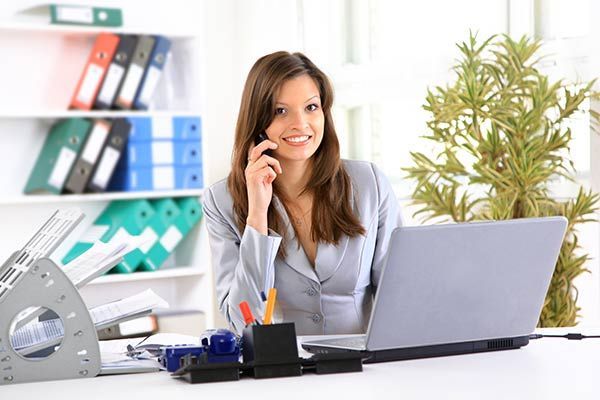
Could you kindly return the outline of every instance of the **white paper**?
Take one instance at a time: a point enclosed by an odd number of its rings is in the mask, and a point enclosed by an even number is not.
[[[127,242],[110,241],[109,243],[105,243],[98,241],[89,249],[81,255],[64,266],[63,270],[77,288],[81,287],[82,283],[101,275],[113,266],[126,254],[133,249]]]
[[[153,141],[151,145],[152,162],[154,165],[161,164],[174,164],[174,146],[172,141]]]
[[[80,242],[89,243],[93,243],[100,240],[106,233],[110,229],[110,225],[91,225],[86,231],[78,240]]]
[[[105,141],[110,129],[110,125],[103,121],[97,121],[94,126],[87,140],[82,153],[81,158],[85,161],[94,165],[103,147]]]
[[[112,147],[106,147],[101,159],[98,167],[96,171],[92,180],[93,184],[103,189],[105,189],[117,163],[120,155],[120,152],[116,150]]]
[[[170,253],[172,253],[174,249],[184,236],[181,233],[176,227],[172,225],[168,229],[165,233],[160,240],[161,245]]]
[[[60,151],[57,159],[50,175],[48,182],[48,184],[58,189],[58,190],[62,190],[63,186],[68,174],[72,167],[78,153],[67,147],[63,146]]]
[[[21,349],[60,338],[64,335],[64,328],[60,319],[53,319],[40,322],[30,323],[21,328],[16,330],[11,336],[12,347],[16,350],[21,350]]]
[[[171,117],[160,116],[162,117],[152,117],[152,137],[158,139],[171,139],[174,137],[173,124]]]
[[[86,105],[92,103],[94,95],[102,77],[104,70],[105,69],[96,64],[90,63],[87,68],[84,78],[79,90],[76,100]]]
[[[94,308],[89,311],[91,318],[97,329],[101,329],[118,323],[138,314],[151,311],[156,308],[168,308],[168,303],[150,289],[136,295],[117,301],[105,304]],[[38,322],[32,322],[16,330],[11,337],[13,347],[22,354],[26,355],[49,346],[55,345],[59,343],[62,336],[64,336],[64,328],[60,319],[55,319]]]
[[[99,101],[110,106],[116,94],[117,89],[125,70],[122,66],[115,63],[111,63],[108,70],[97,99]]]
[[[100,326],[126,318],[142,312],[149,311],[155,308],[168,308],[168,303],[150,289],[136,295],[117,301],[96,307],[90,310],[90,314],[95,325]]]
[[[161,167],[155,167],[152,169],[153,185],[153,190],[169,190],[175,188],[175,172],[173,167],[169,166],[165,166]]]
[[[143,74],[143,68],[136,64],[130,64],[129,68],[126,75],[125,80],[122,87],[119,95],[118,102],[122,105],[127,107],[131,107],[133,101],[141,79]]]
[[[156,232],[151,227],[147,227],[142,233],[141,236],[140,234],[142,243],[139,247],[140,250],[145,254],[147,253],[158,240],[158,236]]]
[[[150,102],[152,95],[154,92],[159,80],[162,71],[154,66],[150,66],[147,73],[144,83],[143,87],[141,89],[138,101],[147,108]]]
[[[68,22],[74,22],[92,24],[93,22],[93,14],[92,7],[83,7],[61,6],[57,6],[56,13],[57,21]]]

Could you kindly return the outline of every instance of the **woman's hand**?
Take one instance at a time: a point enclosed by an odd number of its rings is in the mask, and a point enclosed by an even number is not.
[[[248,164],[245,170],[245,174],[248,194],[248,215],[246,223],[261,233],[267,236],[268,230],[267,213],[269,205],[272,199],[273,188],[272,183],[282,171],[279,161],[274,158],[262,153],[269,149],[277,149],[277,144],[269,140],[265,140],[250,150],[248,160]]]

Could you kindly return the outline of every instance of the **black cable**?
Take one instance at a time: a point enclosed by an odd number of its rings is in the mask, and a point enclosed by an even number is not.
[[[580,340],[590,338],[600,338],[600,335],[584,335],[580,333],[570,333],[562,335],[542,334],[531,334],[529,337],[530,340],[538,339],[543,338],[564,338],[570,340]]]

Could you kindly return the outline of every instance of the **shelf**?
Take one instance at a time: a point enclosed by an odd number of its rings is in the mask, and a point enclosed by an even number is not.
[[[204,274],[204,269],[197,267],[178,267],[148,272],[136,272],[129,274],[110,274],[99,277],[89,283],[88,286],[125,282],[136,282],[146,280],[155,280],[179,278],[196,276],[200,276]]]
[[[0,31],[13,31],[19,33],[24,32],[28,32],[48,34],[57,34],[66,35],[70,34],[85,35],[96,35],[105,32],[118,34],[154,35],[159,34],[174,39],[193,39],[197,37],[199,33],[188,31],[164,31],[158,32],[154,30],[145,28],[123,27],[116,28],[108,27],[99,27],[72,25],[56,25],[40,23],[26,22],[0,22]]]
[[[68,203],[91,202],[137,199],[176,197],[187,197],[196,196],[200,197],[203,193],[203,189],[188,189],[184,190],[158,191],[122,192],[112,192],[93,194],[38,195],[25,195],[0,198],[0,205],[46,204],[55,203]]]
[[[162,116],[166,117],[179,116],[196,116],[199,114],[186,110],[150,110],[146,111],[126,110],[93,110],[89,111],[73,110],[27,110],[23,111],[0,111],[0,119],[22,119],[31,118],[42,119],[81,118],[114,118],[137,117],[158,117]]]

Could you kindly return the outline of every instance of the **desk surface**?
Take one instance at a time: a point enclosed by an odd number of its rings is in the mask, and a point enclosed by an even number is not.
[[[330,399],[402,399],[419,398],[446,399],[450,398],[471,399],[599,399],[600,387],[597,382],[600,362],[600,339],[588,339],[581,341],[569,341],[565,339],[545,338],[530,342],[529,346],[515,350],[365,365],[363,372],[328,375],[308,374],[298,377],[256,380],[244,377],[241,381],[193,385],[171,377],[167,372],[98,377],[94,378],[22,384],[0,388],[1,399],[35,399],[54,398],[63,400],[114,399],[164,400],[175,399],[228,399],[233,397],[265,400],[274,399],[281,400],[321,398]],[[568,331],[581,332],[576,327]]]

